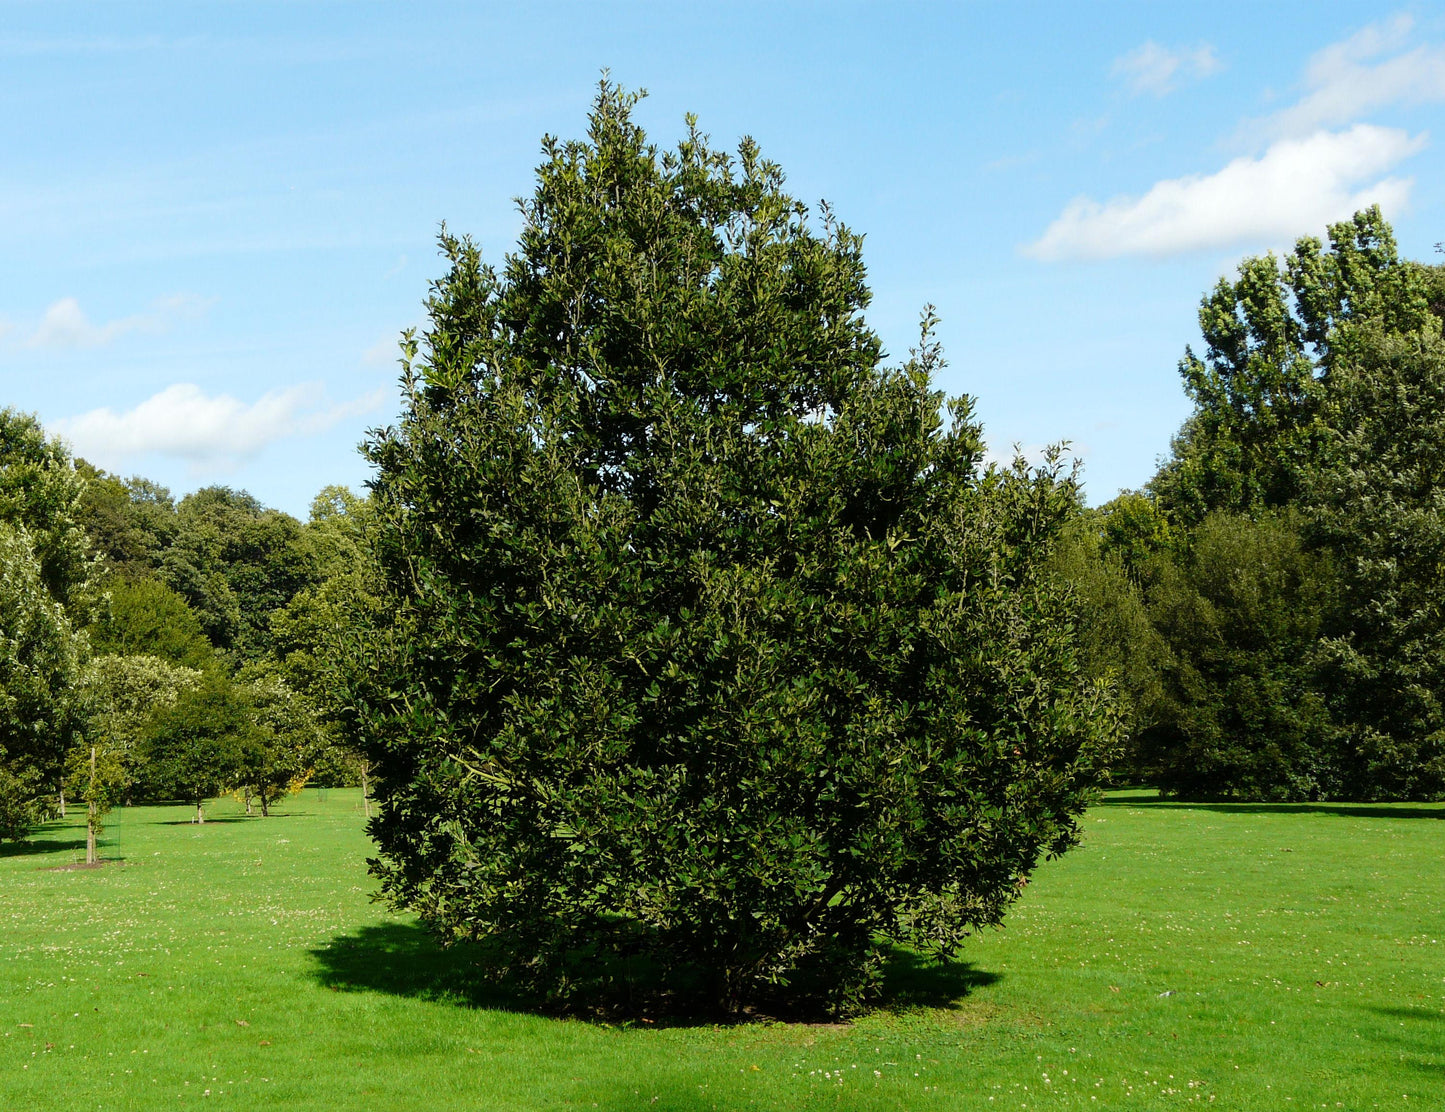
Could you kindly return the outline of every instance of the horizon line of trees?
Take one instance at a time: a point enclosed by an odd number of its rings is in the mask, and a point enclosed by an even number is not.
[[[1054,563],[1077,597],[1084,665],[1117,687],[1128,741],[1112,774],[1184,798],[1287,800],[1445,798],[1445,563],[1445,384],[1439,335],[1445,310],[1445,268],[1401,259],[1388,224],[1374,208],[1329,228],[1327,242],[1305,237],[1286,258],[1250,257],[1202,299],[1203,355],[1187,349],[1179,373],[1195,406],[1155,476],[1141,489],[1073,513]],[[361,780],[360,738],[347,736],[340,656],[380,605],[369,541],[370,499],[336,487],[320,492],[306,524],[225,486],[204,487],[178,500],[146,478],[122,479],[75,459],[29,415],[0,410],[0,596],[7,622],[0,648],[0,836],[16,837],[69,795],[101,815],[114,799],[206,798],[236,788],[267,810],[286,786]],[[203,718],[232,724],[205,734],[209,760],[176,752],[183,738],[201,738]]]
[[[0,840],[19,838],[50,814],[64,816],[68,802],[86,808],[90,861],[108,809],[121,800],[179,800],[194,804],[196,821],[204,821],[204,800],[233,791],[262,814],[307,782],[323,786],[364,781],[364,763],[339,731],[333,691],[316,659],[339,587],[365,571],[357,553],[365,502],[340,487],[321,491],[306,524],[222,485],[199,489],[176,502],[167,490],[144,478],[119,479],[75,458],[30,415],[0,408]]]
[[[1287,256],[1250,257],[1203,297],[1199,316],[1205,351],[1187,349],[1178,369],[1194,408],[1151,482],[1079,517],[1061,564],[1083,601],[1082,625],[1092,667],[1117,678],[1128,711],[1130,743],[1116,775],[1152,784],[1175,798],[1283,801],[1338,800],[1439,800],[1445,797],[1445,275],[1445,268],[1401,258],[1389,224],[1376,206],[1328,228],[1326,240],[1302,237]]]

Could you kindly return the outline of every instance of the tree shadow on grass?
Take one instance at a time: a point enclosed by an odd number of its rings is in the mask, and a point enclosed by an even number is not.
[[[935,1009],[956,1010],[967,996],[978,989],[995,984],[1001,975],[976,968],[972,963],[956,961],[932,961],[911,951],[894,947],[886,961],[882,996],[875,1006],[880,1010],[899,1012],[917,1009]]]
[[[1428,1021],[1440,1022],[1445,1020],[1445,1013],[1429,1006],[1408,1007],[1382,1006],[1372,1006],[1367,1009],[1378,1015],[1399,1020]]]
[[[85,838],[63,840],[53,839],[0,843],[0,858],[4,858],[79,851],[83,852],[86,845]]]
[[[1435,805],[1363,804],[1339,803],[1262,803],[1198,802],[1163,800],[1156,797],[1141,798],[1116,797],[1100,801],[1099,807],[1164,808],[1206,811],[1227,814],[1317,814],[1350,817],[1424,819],[1445,819],[1445,806]]]
[[[1373,1032],[1370,1038],[1395,1050],[1404,1064],[1414,1071],[1427,1074],[1438,1080],[1445,1075],[1445,1048],[1440,1039],[1440,1031],[1433,1025],[1445,1019],[1445,1015],[1430,1007],[1372,1006],[1364,1009],[1378,1016],[1397,1021],[1400,1027]]]
[[[494,962],[485,946],[460,942],[444,950],[420,925],[405,923],[388,923],[362,927],[311,951],[317,963],[317,979],[324,987],[337,991],[367,991],[454,1004],[466,1007],[513,1011],[541,1011],[541,1002],[534,996],[499,981],[493,976]]]
[[[580,1085],[572,1102],[579,1107],[594,1109],[599,1112],[731,1112],[735,1109],[757,1109],[766,1098],[745,1091],[719,1092],[717,1084],[709,1084],[705,1090],[698,1084],[668,1077],[649,1080],[637,1079],[616,1085],[610,1090],[600,1094]],[[873,1092],[849,1092],[830,1086],[831,1091],[816,1104],[804,1098],[799,1105],[806,1108],[826,1107],[839,1110],[864,1109],[877,1110],[880,1106],[880,1098]],[[900,1103],[881,1106],[905,1108],[906,1104]]]
[[[367,991],[475,1008],[557,1016],[559,1011],[533,992],[494,974],[498,961],[497,950],[480,943],[457,943],[444,950],[419,924],[387,923],[359,928],[310,951],[317,964],[315,976],[320,984],[334,991]],[[966,962],[934,962],[899,948],[892,948],[885,963],[882,995],[873,1009],[896,1012],[924,1009],[956,1009],[970,992],[998,981],[1000,975],[976,969]],[[650,1026],[684,1026],[713,1025],[729,1021],[713,1012],[657,1014],[646,1020]],[[761,1015],[744,1017],[742,1021],[775,1018]]]

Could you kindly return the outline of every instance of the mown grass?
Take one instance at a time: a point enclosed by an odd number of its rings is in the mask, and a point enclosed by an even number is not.
[[[1089,813],[1084,846],[1041,869],[1004,928],[973,941],[962,964],[932,970],[900,957],[891,974],[889,1007],[847,1027],[788,1025],[618,1027],[512,1011],[480,983],[465,953],[440,954],[411,922],[373,904],[357,793],[306,791],[269,819],[244,817],[226,800],[203,829],[190,825],[186,808],[135,808],[116,814],[105,849],[125,863],[93,871],[49,871],[84,852],[78,822],[50,824],[31,847],[0,856],[0,1110],[156,1109],[208,1104],[238,1108],[423,1110],[542,1109],[909,1109],[1124,1108],[1176,1103],[1235,1109],[1445,1108],[1445,814],[1441,806],[1182,806],[1119,793]]]

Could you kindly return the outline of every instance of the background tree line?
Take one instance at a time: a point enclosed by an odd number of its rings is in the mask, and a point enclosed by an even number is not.
[[[1327,240],[1302,239],[1286,258],[1249,258],[1202,299],[1203,354],[1187,351],[1179,371],[1195,407],[1153,480],[1095,510],[1079,509],[1054,560],[1084,606],[1079,629],[1085,666],[1119,686],[1131,744],[1113,775],[1155,784],[1179,796],[1258,799],[1435,798],[1445,791],[1445,713],[1442,708],[1442,470],[1445,466],[1445,378],[1441,364],[1445,269],[1402,259],[1381,213],[1372,209],[1329,229]],[[0,576],[7,626],[0,648],[0,827],[14,835],[59,801],[67,781],[84,800],[93,740],[105,796],[195,798],[237,784],[269,807],[278,780],[353,781],[362,775],[356,743],[342,744],[341,646],[355,643],[379,604],[364,532],[370,502],[339,489],[322,491],[306,524],[227,487],[204,488],[179,500],[146,479],[114,477],[69,456],[31,417],[7,409],[0,417]],[[162,756],[162,718],[181,720],[201,706],[240,705],[244,721],[266,725],[225,736],[224,772],[182,789],[177,760]],[[281,737],[292,756],[283,762],[262,755]]]
[[[322,491],[306,524],[227,487],[204,488],[176,501],[162,488],[142,478],[123,480],[75,459],[30,416],[0,409],[0,837],[18,837],[49,813],[64,813],[67,797],[88,812],[91,854],[106,811],[120,799],[190,801],[203,822],[203,800],[234,789],[264,815],[279,798],[303,784],[353,783],[363,775],[361,761],[339,734],[334,692],[317,655],[335,621],[338,593],[362,581],[359,548],[365,503],[341,488]]]
[[[1060,567],[1086,603],[1084,635],[1093,669],[1116,676],[1128,698],[1131,744],[1116,776],[1152,783],[1179,797],[1269,800],[1445,798],[1445,344],[1445,269],[1403,259],[1378,208],[1328,228],[1327,241],[1303,237],[1288,256],[1248,258],[1201,300],[1202,355],[1187,349],[1179,370],[1194,407],[1154,478],[1143,489],[1081,514]]]

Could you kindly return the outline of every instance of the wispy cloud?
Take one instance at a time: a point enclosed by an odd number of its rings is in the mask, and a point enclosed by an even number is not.
[[[1298,102],[1263,119],[1248,122],[1243,131],[1268,136],[1296,136],[1357,120],[1382,108],[1398,104],[1413,105],[1445,101],[1445,47],[1425,43],[1406,51],[1414,21],[1402,14],[1386,22],[1369,26],[1315,54],[1307,65],[1304,80],[1305,93]]]
[[[1099,259],[1128,255],[1160,256],[1221,247],[1279,245],[1373,203],[1395,213],[1408,203],[1414,180],[1390,175],[1398,165],[1427,146],[1428,136],[1367,122],[1363,118],[1384,107],[1445,101],[1445,46],[1409,46],[1414,23],[1403,15],[1365,28],[1315,54],[1304,68],[1301,99],[1265,118],[1244,121],[1239,134],[1255,153],[1236,158],[1216,172],[1163,179],[1141,193],[1103,201],[1077,196],[1023,253],[1042,260]],[[1114,74],[1127,80],[1134,91],[1164,95],[1185,75],[1209,73],[1219,65],[1207,45],[1180,53],[1149,42],[1115,61]]]
[[[137,457],[153,454],[182,458],[197,472],[210,468],[230,468],[254,457],[278,440],[322,432],[343,420],[377,411],[387,399],[387,390],[379,389],[352,400],[327,406],[321,384],[313,383],[269,392],[250,404],[226,394],[208,395],[195,384],[181,383],[169,386],[131,409],[118,413],[107,406],[54,422],[55,430],[70,441],[79,454],[102,466],[119,470]]]
[[[1306,138],[1278,140],[1258,158],[1241,157],[1212,175],[1195,175],[1160,181],[1140,197],[1119,197],[1104,204],[1082,196],[1071,202],[1038,240],[1024,248],[1025,254],[1043,260],[1100,259],[1126,255],[1167,255],[1179,252],[1249,243],[1282,242],[1374,203],[1393,211],[1407,203],[1412,181],[1381,176],[1424,147],[1426,135],[1411,136],[1401,130],[1361,124],[1341,133],[1319,132]]]
[[[368,366],[379,366],[394,365],[400,356],[399,343],[399,332],[386,333],[361,354],[361,362]]]
[[[26,347],[41,349],[92,348],[104,346],[129,333],[160,333],[166,331],[178,320],[201,315],[212,302],[194,295],[178,294],[157,300],[147,312],[96,324],[90,320],[75,297],[62,298],[47,308],[34,328],[24,335],[22,342]]]
[[[1111,71],[1113,76],[1123,81],[1134,95],[1148,94],[1162,98],[1185,81],[1201,79],[1216,72],[1222,67],[1211,45],[1206,44],[1184,49],[1171,49],[1151,40],[1115,59]]]

